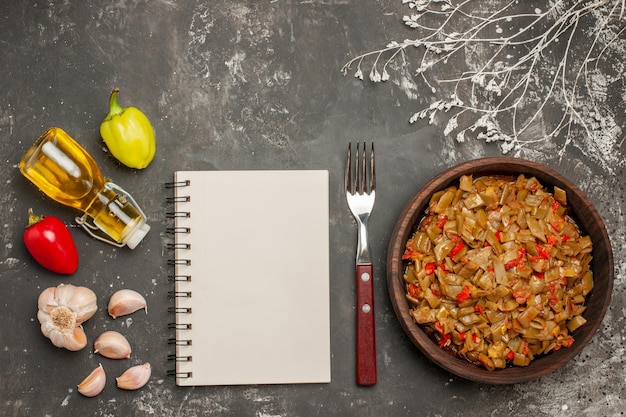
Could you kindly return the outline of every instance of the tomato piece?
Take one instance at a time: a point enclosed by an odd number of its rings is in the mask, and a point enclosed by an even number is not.
[[[518,265],[520,261],[519,259],[513,259],[504,264],[505,270],[513,269],[512,268],[517,266],[519,266]]]
[[[75,243],[69,231],[63,222],[55,216],[37,216],[29,209],[29,224],[26,229],[23,236],[25,245],[28,251],[39,264],[49,270],[61,274],[72,274],[78,269],[78,254]]]
[[[408,285],[408,291],[410,296],[414,297],[414,298],[418,296],[421,291],[421,288],[412,283]]]
[[[550,258],[550,254],[547,248],[537,243],[536,242],[535,246],[540,258],[545,260],[549,260]]]
[[[455,245],[449,254],[450,259],[451,258],[454,258],[459,252],[465,248],[465,244],[461,241]]]
[[[457,304],[461,304],[461,303],[469,298],[470,298],[470,287],[466,285],[461,292],[458,293],[456,299],[457,297]]]
[[[438,218],[437,226],[439,229],[443,229],[446,223],[448,218],[447,215],[443,214],[439,214],[437,220]]]
[[[525,248],[522,248],[518,250],[518,258],[514,259],[511,260],[506,263],[505,264],[505,269],[508,270],[514,267],[520,266],[524,264],[524,260],[526,256],[527,252]]]
[[[451,335],[449,334],[443,334],[440,340],[439,341],[439,345],[440,347],[444,347],[449,344],[451,339]]]
[[[429,262],[424,265],[424,269],[426,274],[429,275],[434,273],[436,268],[436,263],[434,262]]]

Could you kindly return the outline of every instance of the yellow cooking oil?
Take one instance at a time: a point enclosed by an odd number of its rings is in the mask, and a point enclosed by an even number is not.
[[[60,128],[52,127],[45,132],[25,154],[22,158],[19,165],[22,174],[53,200],[70,207],[80,210],[84,213],[81,223],[93,235],[87,228],[98,230],[120,246],[127,245],[132,249],[141,241],[150,228],[146,223],[145,215],[130,195],[104,177],[93,158],[73,138]]]

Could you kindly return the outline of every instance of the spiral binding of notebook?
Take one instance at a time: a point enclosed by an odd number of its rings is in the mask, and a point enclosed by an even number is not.
[[[192,338],[185,337],[183,333],[192,330],[192,323],[182,322],[184,316],[192,313],[191,308],[179,305],[179,299],[192,297],[192,291],[178,291],[179,283],[190,283],[192,279],[191,274],[179,274],[179,266],[191,266],[191,260],[184,257],[184,251],[191,249],[191,244],[185,241],[185,236],[191,234],[191,228],[176,226],[166,228],[166,232],[173,237],[174,243],[167,243],[165,248],[173,254],[174,258],[168,260],[168,266],[175,268],[173,274],[168,276],[168,280],[174,284],[175,289],[168,292],[169,296],[175,300],[174,306],[168,307],[168,313],[174,314],[174,321],[168,323],[168,329],[175,331],[175,336],[168,339],[168,344],[172,345],[177,349],[175,353],[168,355],[168,360],[176,363],[183,362],[192,362],[192,355],[182,355],[178,350],[178,346],[192,346]],[[175,221],[179,218],[189,218],[192,213],[185,211],[177,211],[176,203],[190,202],[191,197],[187,195],[177,195],[177,189],[190,186],[190,181],[177,181],[164,184],[166,188],[175,190],[175,196],[167,197],[166,201],[174,210],[166,212],[166,218]],[[192,377],[192,372],[179,372],[176,365],[166,373],[177,378],[188,378]]]

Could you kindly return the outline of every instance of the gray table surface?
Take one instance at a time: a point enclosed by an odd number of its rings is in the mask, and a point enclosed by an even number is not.
[[[443,136],[444,124],[408,123],[409,115],[427,105],[433,97],[416,77],[412,88],[410,72],[395,72],[389,82],[376,84],[341,75],[341,66],[353,56],[411,36],[401,22],[408,9],[400,0],[225,1],[172,0],[6,1],[0,7],[0,151],[2,162],[0,292],[0,416],[282,416],[457,416],[470,415],[515,416],[623,415],[626,404],[624,368],[626,249],[624,173],[624,82],[619,73],[604,84],[613,125],[605,126],[605,142],[589,141],[580,132],[560,156],[561,144],[548,140],[530,145],[514,154],[550,166],[581,186],[602,215],[612,240],[616,266],[615,288],[607,317],[594,339],[573,362],[539,381],[509,386],[480,385],[447,373],[428,361],[411,343],[398,324],[387,295],[385,261],[388,241],[397,216],[410,197],[431,178],[452,165],[479,157],[502,155],[498,144],[472,139],[460,144]],[[237,170],[276,169],[325,169],[330,171],[331,323],[332,383],[315,385],[177,387],[166,373],[171,366],[167,306],[171,305],[166,227],[166,197],[170,195],[164,186],[176,169]],[[21,155],[50,125],[64,128],[94,156],[104,174],[131,192],[144,208],[153,230],[135,250],[117,249],[94,240],[75,226],[71,228],[80,254],[80,270],[69,278],[43,271],[30,257],[21,240],[28,208],[59,217],[70,226],[77,213],[50,200],[21,176],[17,166]],[[345,203],[342,181],[346,143],[359,140],[376,141],[379,192],[371,225],[374,264],[379,384],[365,389],[355,384],[354,278],[355,225]],[[98,294],[100,310],[84,327],[90,340],[105,329],[132,333],[133,357],[126,363],[99,358],[90,346],[77,353],[54,348],[41,334],[36,316],[37,297],[43,289],[63,282],[88,286]],[[120,104],[138,106],[149,116],[157,132],[158,150],[152,165],[140,171],[125,168],[107,154],[99,134],[99,124],[107,112],[109,92],[115,86],[121,87]],[[111,376],[104,393],[91,399],[80,396],[75,385],[101,361],[115,374],[130,364],[150,362],[154,372],[148,385],[136,392],[118,391]],[[118,288],[134,288],[148,299],[148,312],[113,321],[106,313],[105,300]]]

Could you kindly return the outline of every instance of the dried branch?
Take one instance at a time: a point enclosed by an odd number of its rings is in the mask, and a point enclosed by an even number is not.
[[[624,70],[623,54],[626,49],[626,0],[565,1],[559,0],[547,2],[547,10],[531,9],[528,3],[514,0],[498,2],[494,11],[484,11],[486,3],[469,0],[402,0],[412,13],[403,17],[403,23],[418,33],[415,38],[391,43],[380,49],[362,54],[348,61],[342,69],[343,75],[353,72],[354,76],[363,81],[366,62],[371,62],[368,79],[373,82],[387,81],[398,57],[408,55],[409,49],[418,51],[418,66],[412,74],[426,85],[435,97],[429,106],[414,113],[409,120],[412,124],[424,118],[435,124],[444,112],[447,120],[444,133],[462,143],[471,135],[488,142],[499,141],[503,153],[521,150],[536,143],[563,136],[560,151],[561,157],[581,129],[588,137],[597,138],[598,133],[588,115],[598,115],[600,105],[594,96],[596,81],[599,76],[619,78]],[[590,150],[595,158],[603,158],[607,152],[606,145]],[[613,75],[603,74],[601,69],[618,67]],[[456,76],[451,72],[460,65],[464,68]],[[547,118],[548,110],[557,115],[555,119]],[[533,128],[541,125],[541,136]],[[613,65],[599,66],[607,61]],[[620,145],[616,138],[613,147]]]

